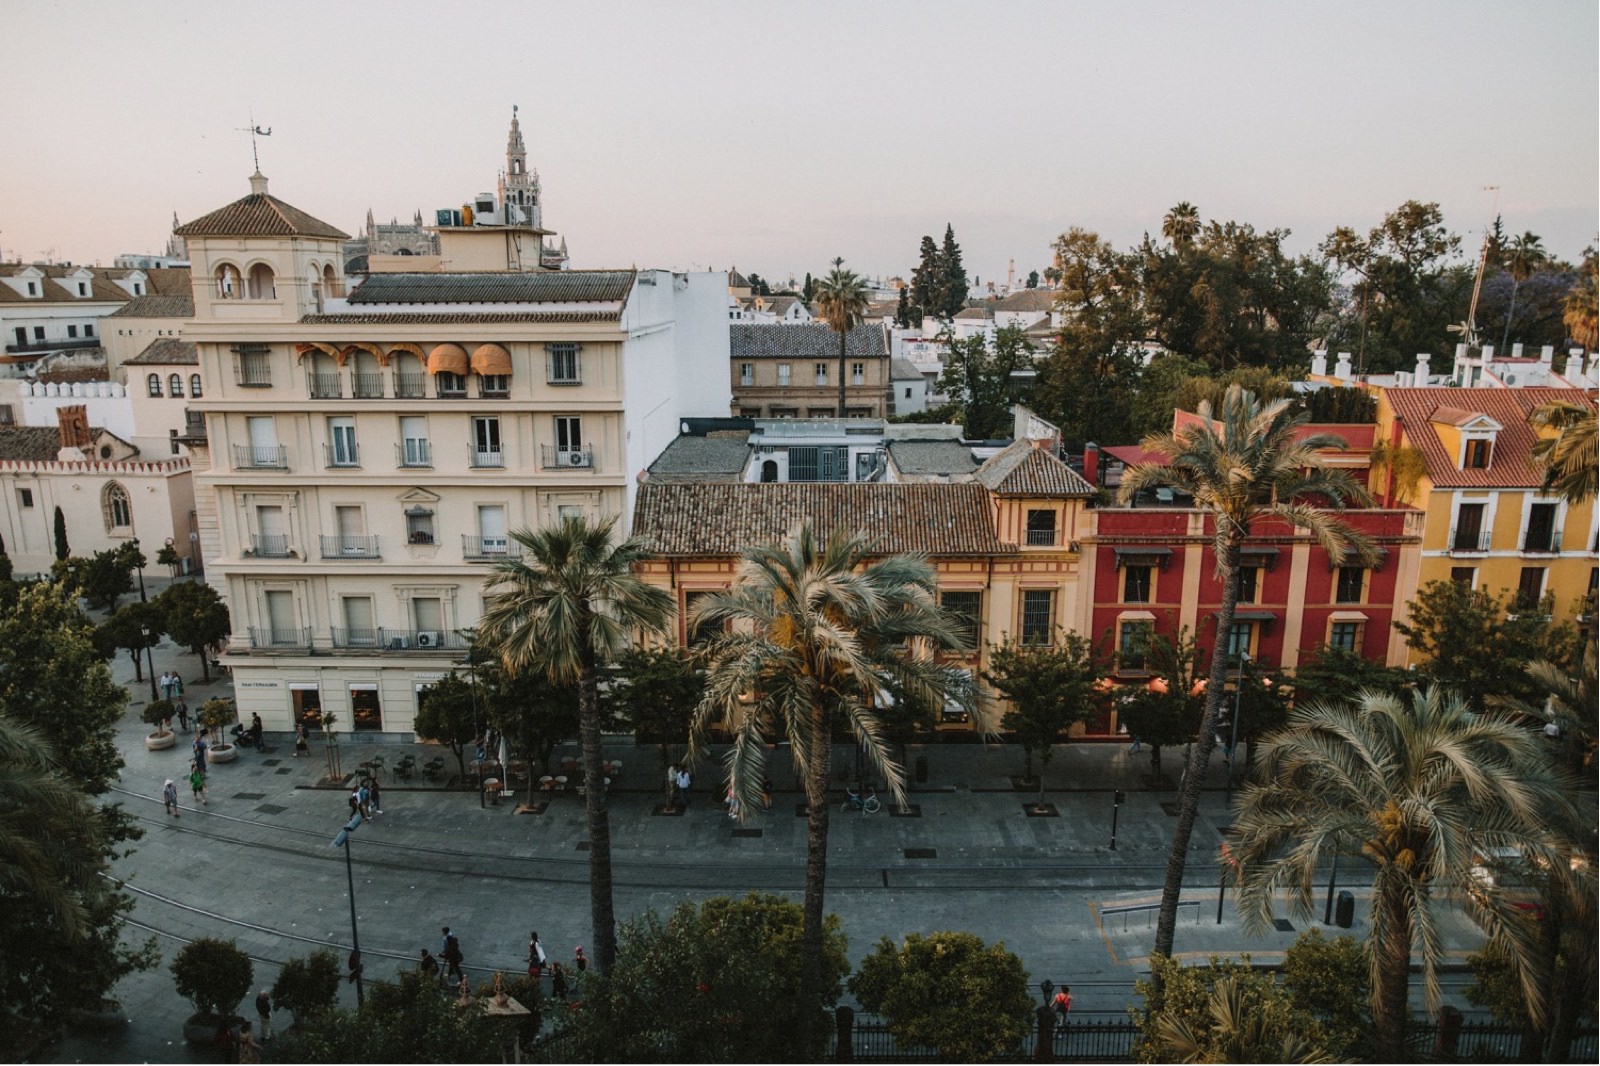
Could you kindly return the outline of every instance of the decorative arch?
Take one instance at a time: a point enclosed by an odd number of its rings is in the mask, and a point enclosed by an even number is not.
[[[108,533],[131,529],[132,525],[131,499],[127,491],[119,482],[111,481],[105,485],[101,497],[104,521]]]
[[[221,262],[215,268],[213,274],[216,299],[241,299],[244,291],[243,278],[238,266],[230,262]]]
[[[271,300],[276,298],[275,274],[271,266],[264,262],[257,262],[249,268],[247,287],[248,298],[254,300]]]
[[[358,342],[344,346],[340,352],[341,363],[355,355],[356,352],[365,352],[374,356],[381,367],[387,367],[389,362],[389,353],[377,344],[366,342]]]

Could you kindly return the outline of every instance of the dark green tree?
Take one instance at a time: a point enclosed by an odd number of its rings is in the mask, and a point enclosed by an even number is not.
[[[1122,696],[1119,705],[1119,721],[1127,726],[1129,735],[1138,738],[1149,750],[1152,775],[1161,775],[1161,752],[1164,747],[1191,743],[1196,737],[1204,702],[1199,682],[1204,675],[1209,654],[1198,647],[1190,632],[1184,629],[1175,642],[1162,635],[1152,635],[1145,653],[1146,667],[1152,675],[1151,681]]]
[[[67,535],[67,525],[65,516],[60,506],[56,506],[54,510],[54,523],[53,528],[54,536],[55,558],[59,561],[66,561],[70,556],[70,547]]]
[[[169,568],[171,578],[176,578],[181,565],[181,558],[172,543],[165,543],[157,553],[156,562]]]
[[[1133,419],[1143,373],[1140,357],[1136,350],[1123,344],[1095,350],[1062,342],[1041,365],[1032,405],[1041,415],[1061,427],[1065,445],[1076,452],[1089,440],[1099,444],[1122,444],[1138,438]],[[1171,428],[1170,409],[1163,428]]]
[[[338,955],[330,949],[321,949],[304,958],[294,958],[284,964],[271,990],[271,996],[277,1008],[291,1010],[297,1022],[308,1020],[333,1009],[337,1004],[337,995],[340,984],[344,980]]]
[[[988,670],[982,676],[1012,704],[1001,720],[1002,727],[1014,733],[1025,754],[1024,778],[1033,779],[1033,753],[1040,755],[1038,805],[1044,805],[1044,775],[1062,733],[1075,723],[1088,721],[1101,711],[1096,685],[1108,674],[1108,665],[1090,640],[1074,632],[1059,632],[1052,644],[1022,644],[1008,640],[990,650]]]
[[[946,320],[951,319],[965,307],[969,291],[968,277],[963,265],[961,250],[955,240],[952,226],[948,224],[939,253],[939,263],[944,279],[941,295],[942,301],[938,316]]]
[[[119,650],[127,650],[135,667],[135,681],[143,682],[143,661],[146,648],[153,648],[161,642],[164,626],[163,612],[158,602],[133,603],[112,614],[94,630],[94,639],[97,649],[104,658],[109,659]]]
[[[1417,680],[1413,673],[1405,669],[1377,663],[1356,652],[1323,645],[1315,650],[1295,670],[1293,676],[1294,700],[1297,705],[1313,701],[1347,700],[1364,690],[1377,691],[1396,696]]]
[[[1092,438],[1107,444],[1137,441],[1151,434],[1170,431],[1173,425],[1173,413],[1178,404],[1179,389],[1186,388],[1187,379],[1209,375],[1207,367],[1198,361],[1179,355],[1157,355],[1138,375],[1137,386],[1129,403],[1130,432],[1121,438]]]
[[[97,552],[89,558],[74,557],[53,566],[53,572],[59,573],[64,567],[75,579],[77,591],[91,604],[115,612],[118,599],[133,589],[132,555],[125,547]]]
[[[704,681],[692,658],[676,648],[665,647],[654,649],[631,649],[618,659],[612,679],[609,700],[618,715],[634,733],[637,743],[653,743],[658,746],[662,772],[679,759],[674,747],[687,746],[691,719],[704,693]]]
[[[425,689],[421,696],[414,726],[417,737],[434,740],[446,745],[457,758],[460,775],[464,778],[467,774],[464,755],[466,746],[474,741],[478,735],[475,694],[470,683],[452,671]]]
[[[808,271],[805,276],[804,284],[801,293],[802,300],[809,306],[814,296],[814,279]]]
[[[504,1054],[504,1032],[497,1021],[487,1017],[481,1009],[457,1009],[455,997],[440,995],[437,988],[414,971],[403,972],[397,983],[369,983],[365,1005],[358,1011],[335,1009],[303,1020],[297,1016],[296,1027],[273,1040],[273,1059],[288,1062],[339,1064],[358,1062],[495,1062]]]
[[[909,299],[909,287],[902,286],[899,291],[894,321],[896,326],[903,329],[910,328],[912,324],[912,311]]]
[[[513,752],[529,762],[529,805],[533,803],[538,773],[551,773],[550,759],[557,745],[578,736],[580,725],[578,689],[574,684],[556,684],[540,670],[509,670],[484,649],[474,645],[471,655],[474,667],[479,698],[486,722],[504,734]],[[603,706],[603,727],[609,732],[621,726],[607,700]]]
[[[1033,1004],[1028,975],[1020,959],[1000,942],[990,945],[968,932],[937,932],[926,935],[911,932],[898,947],[888,938],[881,939],[848,986],[864,1009],[884,1015],[899,1045],[931,1049],[943,1061],[971,1062],[1010,1061],[1018,1052],[1032,1022]]]
[[[3,537],[0,537],[0,586],[10,586],[14,581],[14,569],[13,564],[6,549]]]
[[[1184,965],[1159,954],[1151,959],[1152,978],[1135,981],[1135,993],[1145,996],[1145,1010],[1130,1010],[1141,1032],[1132,1049],[1135,1061],[1147,1063],[1192,1062],[1328,1062],[1325,1029],[1309,1012],[1296,1007],[1289,993],[1269,974],[1254,969],[1248,961],[1224,961],[1213,957],[1207,966]]]
[[[1312,928],[1300,934],[1285,955],[1279,974],[1295,1008],[1316,1017],[1323,1027],[1322,1045],[1337,1061],[1363,1061],[1366,1057],[1367,1034],[1371,1032],[1370,971],[1361,943],[1351,936],[1325,937],[1320,929]]]
[[[213,938],[199,938],[188,943],[179,951],[170,966],[178,994],[189,1000],[198,1014],[214,1024],[234,1014],[252,986],[254,971],[250,957],[231,940],[225,941]]]
[[[981,333],[957,340],[948,330],[940,334],[947,351],[939,386],[957,408],[967,437],[975,439],[991,439],[1010,436],[1013,402],[1021,399],[1014,372],[1033,370],[1033,347],[1022,329],[1008,325],[998,331],[992,343]]]
[[[931,236],[923,235],[919,252],[919,262],[912,275],[910,301],[921,314],[943,317],[941,310],[946,303],[947,276],[940,258],[939,248]]]
[[[174,641],[186,647],[200,658],[205,681],[209,680],[210,652],[229,636],[231,624],[226,604],[211,586],[199,581],[177,581],[154,599],[162,613],[165,628]]]
[[[1031,270],[1027,276],[1025,284],[1027,289],[1032,290],[1038,287],[1040,279],[1039,271],[1035,270]]]

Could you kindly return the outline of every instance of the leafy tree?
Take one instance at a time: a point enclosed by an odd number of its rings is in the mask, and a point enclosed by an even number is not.
[[[1175,641],[1160,635],[1152,636],[1145,651],[1147,667],[1152,676],[1150,683],[1122,697],[1119,707],[1119,721],[1127,726],[1129,734],[1149,747],[1151,772],[1157,776],[1161,775],[1161,752],[1164,747],[1192,743],[1197,735],[1203,707],[1200,671],[1204,668],[1206,653],[1198,647],[1190,631],[1183,629]]]
[[[1279,975],[1296,1008],[1312,1015],[1322,1024],[1321,1044],[1335,1060],[1349,1061],[1364,1054],[1366,1035],[1371,1032],[1370,975],[1362,945],[1352,936],[1325,937],[1320,929],[1312,928],[1300,934],[1286,953]]]
[[[1295,703],[1302,704],[1313,701],[1344,700],[1364,690],[1396,695],[1410,687],[1416,676],[1404,668],[1390,667],[1367,658],[1359,653],[1329,646],[1316,648],[1295,670],[1293,680]]]
[[[1600,344],[1600,257],[1592,244],[1585,251],[1578,280],[1563,300],[1563,322],[1573,343],[1592,351]]]
[[[476,642],[471,651],[479,697],[487,723],[503,733],[514,752],[545,774],[551,773],[550,759],[557,745],[579,735],[581,724],[578,689],[574,683],[552,683],[548,674],[538,668],[509,670]],[[602,704],[602,730],[609,732],[621,725],[608,700]],[[537,786],[536,774],[529,772],[529,805],[534,802],[534,790]]]
[[[1376,422],[1376,396],[1366,390],[1354,387],[1321,388],[1305,394],[1299,398],[1312,421],[1318,423],[1372,424]]]
[[[1138,375],[1136,388],[1129,402],[1130,431],[1119,438],[1106,438],[1107,443],[1140,439],[1151,434],[1169,430],[1173,423],[1173,411],[1179,407],[1178,390],[1186,387],[1187,379],[1206,375],[1209,371],[1204,364],[1184,356],[1165,354],[1156,356]]]
[[[943,275],[942,302],[937,310],[940,318],[950,320],[965,307],[969,291],[967,274],[962,264],[962,255],[953,233],[953,227],[948,224],[939,255],[939,265]]]
[[[1250,391],[1231,385],[1218,412],[1206,401],[1199,405],[1200,420],[1173,433],[1153,435],[1142,442],[1145,449],[1167,457],[1171,465],[1140,464],[1124,472],[1118,499],[1130,502],[1140,491],[1165,486],[1182,491],[1214,524],[1215,569],[1224,589],[1214,631],[1217,640],[1231,633],[1238,601],[1241,550],[1254,525],[1276,521],[1307,529],[1337,565],[1349,557],[1371,558],[1371,547],[1366,538],[1333,515],[1328,508],[1342,508],[1346,501],[1370,504],[1369,495],[1343,471],[1327,468],[1320,451],[1345,449],[1346,441],[1336,435],[1319,433],[1296,437],[1309,420],[1286,400],[1263,404]],[[1180,792],[1179,813],[1170,852],[1154,951],[1170,956],[1182,881],[1204,772],[1212,750],[1229,657],[1213,653],[1198,734]]]
[[[169,732],[167,725],[176,712],[171,700],[158,699],[146,704],[140,715],[140,720],[159,732]]]
[[[224,941],[213,938],[201,938],[190,942],[179,951],[170,967],[174,975],[177,993],[191,1002],[197,1013],[211,1020],[219,1020],[233,1015],[252,986],[254,973],[252,961],[232,940]]]
[[[1007,1061],[1017,1054],[1032,1022],[1033,1008],[1028,974],[1019,958],[1000,942],[990,945],[968,932],[939,932],[930,934],[910,933],[898,948],[888,937],[882,938],[848,985],[864,1009],[883,1015],[900,1045],[932,1048],[942,1061],[976,1062]]]
[[[910,650],[914,641],[933,651],[963,652],[960,622],[939,606],[936,574],[925,558],[903,554],[869,561],[866,539],[837,529],[823,538],[806,522],[780,543],[748,548],[734,586],[699,599],[688,623],[693,628],[708,625],[729,628],[709,642],[704,654],[708,667],[706,695],[696,713],[690,748],[691,759],[703,750],[710,727],[717,723],[734,739],[725,764],[742,813],[755,809],[764,777],[765,739],[771,732],[785,737],[807,793],[808,809],[802,986],[808,998],[822,995],[823,924],[833,732],[837,724],[846,727],[884,778],[896,803],[904,804],[904,770],[892,760],[876,714],[879,694],[889,681],[919,700],[937,705],[959,688],[958,671]]]
[[[133,589],[131,555],[126,549],[119,548],[97,552],[89,558],[76,557],[66,560],[65,567],[75,575],[77,590],[93,604],[115,612],[118,598]]]
[[[57,561],[66,561],[70,556],[70,548],[67,535],[67,526],[64,514],[60,506],[56,506],[54,510],[53,531],[54,537],[55,557]]]
[[[1543,246],[1541,238],[1529,230],[1510,241],[1506,256],[1505,268],[1513,283],[1505,321],[1501,350],[1509,350],[1512,320],[1516,304],[1517,290],[1542,266],[1549,261],[1549,255]]]
[[[988,669],[982,676],[1013,704],[1002,718],[1002,727],[1015,733],[1025,752],[1024,778],[1033,778],[1033,752],[1040,754],[1039,805],[1044,805],[1044,774],[1062,732],[1075,723],[1087,721],[1099,713],[1095,686],[1107,674],[1106,665],[1090,640],[1074,632],[1063,632],[1052,645],[1014,643],[1010,639],[991,649]]]
[[[94,630],[94,642],[103,657],[109,659],[119,650],[127,650],[135,667],[135,681],[143,681],[143,656],[146,648],[153,648],[161,642],[164,626],[162,606],[159,600],[148,603],[133,603],[110,615]]]
[[[751,272],[747,276],[753,295],[769,296],[772,294],[770,284],[755,273]]]
[[[1012,373],[1033,369],[1033,346],[1021,328],[1009,326],[999,329],[991,345],[985,334],[975,334],[964,339],[957,339],[947,330],[940,335],[948,350],[938,387],[959,410],[959,417],[969,438],[986,440],[1009,435],[1012,422],[1011,409],[1015,387]]]
[[[1173,396],[1174,407],[1189,412],[1198,411],[1202,403],[1207,403],[1215,410],[1220,409],[1229,388],[1236,386],[1253,393],[1261,403],[1293,398],[1298,407],[1298,401],[1290,380],[1265,367],[1245,366],[1214,376],[1203,375],[1188,378],[1179,384]]]
[[[168,586],[154,601],[161,611],[165,628],[174,641],[186,647],[201,659],[204,679],[209,682],[209,652],[226,639],[231,631],[231,623],[226,605],[211,585],[196,581],[179,581]]]
[[[465,748],[479,736],[477,721],[476,695],[470,682],[460,677],[453,671],[425,689],[420,698],[414,728],[418,736],[444,743],[457,758],[460,776],[466,778]]]
[[[1597,411],[1595,407],[1553,400],[1535,410],[1529,420],[1537,429],[1555,429],[1555,436],[1541,436],[1532,449],[1534,459],[1543,468],[1543,490],[1557,492],[1570,504],[1580,504],[1595,495],[1600,474],[1600,450],[1597,446]]]
[[[869,304],[869,291],[865,280],[853,272],[842,270],[842,259],[835,259],[833,270],[817,284],[816,300],[820,318],[839,335],[838,397],[837,415],[841,418],[847,417],[846,394],[847,372],[847,338],[851,331],[861,324]]]
[[[4,539],[0,536],[0,586],[8,587],[14,584],[14,567],[5,546]]]
[[[562,1050],[570,1061],[760,1062],[821,1061],[826,1054],[826,1008],[837,1000],[841,980],[849,970],[845,938],[836,915],[827,916],[820,968],[823,986],[809,993],[800,978],[806,953],[801,905],[774,895],[753,893],[741,899],[712,898],[699,905],[682,903],[664,920],[652,910],[623,924],[616,967],[602,977],[586,976],[582,996],[566,1020]]]
[[[1409,607],[1409,622],[1395,622],[1393,626],[1405,636],[1407,645],[1426,657],[1419,670],[1423,677],[1462,693],[1476,709],[1483,709],[1492,698],[1534,699],[1539,693],[1537,684],[1527,673],[1528,664],[1542,659],[1565,664],[1571,659],[1574,631],[1566,624],[1553,624],[1546,609],[1508,611],[1508,595],[1443,579],[1423,585]]]
[[[1146,996],[1146,1010],[1132,1012],[1141,1032],[1132,1049],[1136,1062],[1244,1062],[1332,1062],[1323,1048],[1326,1036],[1320,1024],[1306,1012],[1296,1007],[1287,991],[1272,976],[1252,969],[1247,956],[1242,962],[1222,961],[1213,956],[1208,966],[1185,966],[1164,956],[1151,957],[1152,981],[1136,980],[1135,991]]]
[[[271,997],[278,1008],[286,1008],[292,1011],[297,1023],[308,1020],[333,1009],[336,1005],[339,986],[343,979],[338,955],[330,949],[321,949],[303,958],[291,959],[284,964],[271,990]]]
[[[1030,290],[1036,289],[1039,285],[1040,279],[1039,271],[1035,270],[1031,270],[1027,276],[1025,287]]]
[[[435,986],[413,970],[401,974],[397,984],[369,983],[364,1006],[356,1011],[335,1009],[303,1019],[297,1014],[295,1027],[274,1039],[274,1058],[280,1061],[339,1064],[357,1062],[495,1062],[503,1055],[503,1029],[479,1009],[458,1010],[453,997],[441,995]]]
[[[704,682],[692,659],[678,649],[669,647],[657,649],[631,649],[619,658],[611,687],[610,700],[620,716],[629,726],[640,743],[654,742],[658,745],[662,770],[669,768],[676,760],[672,745],[687,745],[691,720],[704,692]]]
[[[1287,728],[1263,744],[1260,773],[1240,794],[1235,808],[1234,852],[1241,863],[1239,905],[1248,932],[1269,929],[1278,901],[1288,889],[1288,912],[1303,921],[1310,920],[1316,903],[1315,865],[1328,854],[1361,856],[1373,873],[1366,958],[1372,977],[1372,1009],[1380,1059],[1400,1062],[1409,1012],[1409,974],[1414,950],[1421,956],[1427,1010],[1438,1006],[1437,968],[1445,954],[1433,913],[1440,893],[1475,883],[1470,872],[1476,848],[1517,847],[1531,858],[1556,858],[1542,821],[1566,802],[1540,750],[1541,737],[1500,714],[1475,715],[1464,700],[1437,687],[1414,693],[1409,701],[1367,692],[1351,703],[1297,707]],[[1548,986],[1525,921],[1498,892],[1474,893],[1473,915],[1485,929],[1515,946],[1524,986],[1542,997]]]
[[[1127,344],[1101,349],[1086,348],[1062,341],[1040,367],[1039,380],[1033,395],[1033,407],[1062,429],[1065,445],[1076,450],[1088,441],[1109,444],[1135,440],[1134,419],[1144,373],[1139,352]],[[1171,426],[1171,412],[1169,408],[1163,428]]]
[[[664,634],[673,609],[671,595],[645,582],[634,569],[648,554],[645,542],[633,537],[614,544],[615,517],[593,525],[579,516],[535,532],[524,530],[512,533],[526,557],[497,564],[481,626],[481,638],[511,672],[542,669],[553,684],[576,684],[579,693],[580,735],[589,848],[591,906],[596,965],[607,971],[616,959],[616,943],[607,798],[601,759],[602,709],[597,687],[603,667],[621,654],[633,634]]]

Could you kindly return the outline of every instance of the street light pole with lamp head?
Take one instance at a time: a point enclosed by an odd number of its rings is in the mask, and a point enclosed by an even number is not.
[[[129,542],[134,554],[135,565],[138,577],[141,604],[148,602],[143,575],[143,559],[139,540],[136,536]]]
[[[151,701],[154,702],[160,698],[157,689],[157,684],[153,666],[153,655],[150,641],[152,632],[148,624],[140,624],[144,645],[144,649],[148,666],[147,672],[151,690]]]
[[[343,849],[346,861],[352,938],[352,971],[356,986],[358,1007],[364,1005],[364,987],[363,976],[364,964],[360,952],[356,908],[354,898],[353,871],[350,848],[350,837],[359,828],[363,821],[362,815],[358,811],[341,830],[333,841],[331,846]]]

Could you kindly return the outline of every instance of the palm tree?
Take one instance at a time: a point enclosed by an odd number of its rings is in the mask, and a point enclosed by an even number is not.
[[[526,552],[526,559],[508,559],[495,565],[477,638],[513,672],[528,667],[543,669],[553,684],[576,684],[579,692],[580,735],[589,841],[591,905],[596,966],[609,971],[615,959],[616,942],[607,802],[601,758],[601,720],[597,683],[600,668],[627,648],[632,633],[664,634],[674,606],[670,593],[643,582],[634,569],[648,554],[645,542],[634,537],[613,545],[614,517],[593,525],[581,517],[568,517],[555,527],[512,532],[512,539]]]
[[[1514,282],[1508,306],[1502,344],[1502,350],[1509,348],[1509,338],[1517,293],[1521,284],[1526,282],[1538,268],[1548,260],[1548,255],[1542,244],[1541,238],[1530,231],[1525,231],[1522,235],[1513,239],[1510,244],[1506,261],[1506,269]]]
[[[869,291],[865,280],[853,272],[842,270],[843,258],[835,258],[834,269],[816,284],[815,297],[820,315],[829,327],[839,333],[838,417],[846,418],[846,345],[848,334],[863,321],[869,302]]]
[[[1582,347],[1593,350],[1600,341],[1600,303],[1596,293],[1600,288],[1600,257],[1592,245],[1585,251],[1578,281],[1568,293],[1563,302],[1563,321],[1572,340]]]
[[[73,939],[91,934],[91,920],[80,894],[80,886],[97,876],[103,844],[98,829],[99,822],[86,802],[83,793],[54,768],[55,760],[48,743],[35,729],[0,714],[0,810],[7,814],[0,822],[0,895],[29,897],[40,912],[49,914]]]
[[[1287,888],[1290,914],[1308,922],[1315,906],[1317,862],[1330,856],[1358,854],[1373,868],[1369,933],[1364,947],[1372,977],[1372,1005],[1380,1060],[1402,1062],[1409,1009],[1409,976],[1413,950],[1420,952],[1427,1010],[1435,1011],[1439,996],[1437,967],[1446,955],[1435,913],[1436,903],[1464,900],[1484,929],[1513,946],[1529,1008],[1541,1017],[1547,988],[1530,923],[1498,892],[1485,890],[1471,870],[1484,849],[1516,848],[1531,864],[1554,864],[1560,856],[1542,822],[1552,812],[1567,808],[1560,777],[1553,773],[1540,747],[1543,737],[1501,713],[1475,714],[1463,698],[1437,687],[1402,698],[1368,691],[1347,702],[1314,703],[1294,711],[1285,730],[1265,742],[1258,778],[1242,791],[1235,811],[1233,852],[1241,864],[1239,905],[1249,932],[1270,930],[1276,901]]]
[[[1208,995],[1205,1009],[1210,1023],[1209,1032],[1197,1033],[1187,1017],[1165,1011],[1156,1022],[1160,1053],[1167,1062],[1188,1063],[1212,1061],[1233,1062],[1328,1063],[1334,1061],[1326,1052],[1301,1033],[1284,1027],[1280,1018],[1270,1017],[1251,1001],[1237,977],[1230,975],[1218,979]]]
[[[958,670],[939,663],[928,651],[963,652],[960,621],[939,607],[936,573],[924,556],[907,554],[867,561],[869,545],[863,537],[836,529],[823,540],[807,521],[780,543],[746,549],[734,586],[697,601],[689,626],[728,626],[704,651],[708,669],[706,693],[695,715],[690,744],[691,759],[699,755],[714,724],[734,738],[725,763],[740,813],[753,810],[760,797],[768,732],[788,738],[796,770],[805,782],[808,814],[803,933],[805,994],[820,996],[832,740],[835,724],[844,723],[860,745],[873,769],[883,776],[895,802],[904,803],[904,771],[894,762],[875,707],[891,686],[922,705],[940,706],[946,698],[969,701]]]
[[[1554,437],[1541,436],[1531,449],[1536,462],[1544,468],[1544,489],[1556,491],[1570,503],[1576,504],[1595,495],[1597,488],[1597,472],[1600,468],[1600,457],[1597,453],[1597,415],[1595,407],[1563,401],[1553,401],[1537,408],[1529,418],[1534,427],[1557,430]]]
[[[1190,246],[1201,229],[1199,213],[1196,206],[1186,201],[1181,201],[1170,210],[1163,219],[1162,234],[1174,247],[1180,248]]]
[[[1343,450],[1347,443],[1337,435],[1318,433],[1296,439],[1296,431],[1309,422],[1309,414],[1294,411],[1288,398],[1263,405],[1254,394],[1236,384],[1228,387],[1216,422],[1209,400],[1199,403],[1199,420],[1174,432],[1149,435],[1141,446],[1169,458],[1170,465],[1141,464],[1124,473],[1118,497],[1125,504],[1146,488],[1170,487],[1188,495],[1213,519],[1216,571],[1224,586],[1203,711],[1180,794],[1180,810],[1168,860],[1154,951],[1170,956],[1189,843],[1197,813],[1201,781],[1215,741],[1215,727],[1230,664],[1237,656],[1226,654],[1224,641],[1232,631],[1239,590],[1240,552],[1254,525],[1264,521],[1286,522],[1309,531],[1337,566],[1350,557],[1371,558],[1368,540],[1323,508],[1342,508],[1347,501],[1370,505],[1370,496],[1342,471],[1325,468],[1319,450]]]

